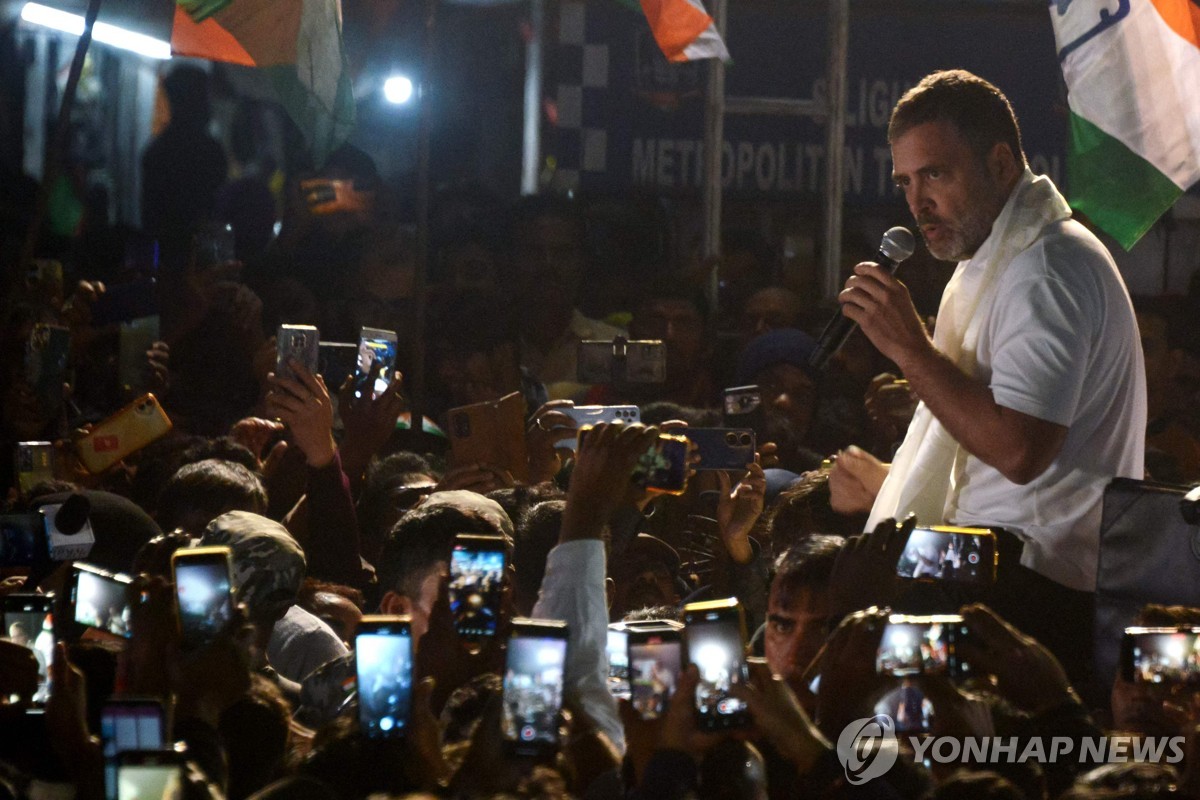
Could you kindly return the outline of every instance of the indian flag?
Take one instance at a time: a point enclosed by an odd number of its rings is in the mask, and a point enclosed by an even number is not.
[[[283,106],[305,136],[318,166],[345,141],[354,126],[355,104],[341,34],[341,9],[339,0],[242,0],[207,2],[186,1],[176,4],[171,45],[174,54],[256,67],[266,71]]]
[[[699,0],[641,0],[641,7],[648,21],[655,39],[668,61],[682,62],[713,58],[729,61],[730,57],[725,45],[713,22]]]
[[[1070,202],[1128,250],[1185,191],[1200,179],[1200,5],[1194,0],[1051,0],[1050,7],[1060,59],[1069,94],[1071,138],[1068,165]]]

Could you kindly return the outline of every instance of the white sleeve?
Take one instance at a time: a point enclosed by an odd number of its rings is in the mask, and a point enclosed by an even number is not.
[[[568,650],[564,686],[623,756],[625,749],[624,733],[615,702],[607,687],[608,668],[606,650],[608,614],[605,586],[606,570],[604,543],[597,539],[583,539],[560,544],[549,553],[539,598],[533,610],[533,618],[565,620],[569,629]]]

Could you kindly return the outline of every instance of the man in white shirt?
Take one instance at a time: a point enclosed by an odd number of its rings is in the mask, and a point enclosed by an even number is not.
[[[1006,98],[996,87],[969,73],[957,70],[930,74],[899,101],[889,126],[894,176],[933,256],[960,262],[944,293],[932,342],[903,285],[877,264],[859,263],[839,298],[845,315],[859,324],[873,344],[901,368],[921,403],[874,506],[868,529],[882,519],[916,513],[922,525],[945,521],[1002,527],[1017,539],[1002,534],[1000,580],[994,600],[1005,616],[1052,647],[1077,675],[1090,641],[1090,598],[1095,586],[1102,490],[1114,476],[1142,477],[1146,404],[1142,354],[1129,297],[1109,253],[1091,233],[1070,218],[1071,211],[1048,178],[1032,176],[1023,153],[1018,125]]]

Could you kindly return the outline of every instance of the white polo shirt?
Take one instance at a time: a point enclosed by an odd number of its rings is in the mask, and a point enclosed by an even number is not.
[[[1147,410],[1144,367],[1139,335],[1128,294],[1111,256],[1094,235],[1072,219],[1049,225],[1042,237],[1015,258],[998,283],[992,306],[977,311],[986,314],[977,349],[978,377],[988,383],[998,404],[1069,428],[1060,455],[1042,475],[1023,487],[1006,480],[998,471],[968,454],[958,471],[947,518],[959,524],[1001,525],[1025,541],[1021,564],[1068,587],[1085,591],[1095,590],[1103,490],[1113,477],[1143,478]]]

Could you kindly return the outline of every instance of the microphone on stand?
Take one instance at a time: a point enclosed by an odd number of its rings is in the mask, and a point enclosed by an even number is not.
[[[809,365],[816,370],[823,370],[832,356],[838,352],[858,324],[844,316],[840,308],[821,333],[816,347],[809,359]],[[915,238],[907,228],[897,226],[890,229],[883,235],[876,260],[882,266],[890,273],[894,274],[900,263],[910,257],[915,249]]]

